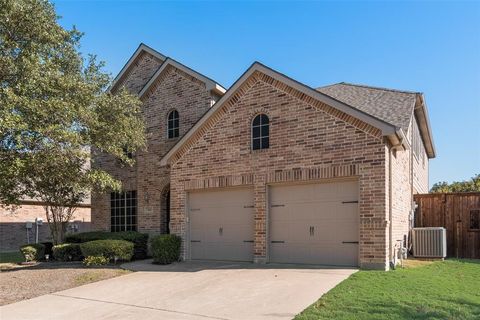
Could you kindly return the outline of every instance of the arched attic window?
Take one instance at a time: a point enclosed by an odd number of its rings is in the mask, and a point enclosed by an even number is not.
[[[179,114],[177,110],[173,110],[168,114],[167,125],[167,135],[169,139],[175,138],[179,137]]]
[[[257,114],[253,120],[252,125],[252,150],[266,149],[269,148],[269,117],[265,114]]]

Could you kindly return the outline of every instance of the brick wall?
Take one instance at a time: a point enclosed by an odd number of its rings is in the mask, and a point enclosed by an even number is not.
[[[360,263],[362,267],[386,269],[388,265],[386,174],[386,147],[378,130],[317,101],[307,100],[305,96],[258,72],[252,75],[211,120],[205,123],[205,127],[195,143],[187,143],[184,150],[180,150],[171,167],[171,231],[185,238],[186,234],[185,206],[189,187],[229,186],[247,184],[253,185],[255,197],[255,261],[265,261],[267,249],[266,244],[267,215],[266,194],[267,184],[286,176],[294,180],[318,180],[344,176],[353,177],[359,181],[360,197],[359,203],[360,219]],[[250,135],[250,125],[254,115],[261,112],[270,117],[270,149],[251,152]]]
[[[36,217],[41,217],[45,221],[43,225],[39,226],[39,242],[51,241],[50,229],[47,223],[45,209],[40,205],[35,205],[29,204],[18,207],[14,210],[4,208],[0,206],[0,251],[16,251],[19,247],[27,242],[27,236],[26,221],[34,222]],[[77,208],[70,225],[74,225],[78,226],[78,232],[82,232],[90,230],[90,223],[91,217],[90,212],[90,208],[83,208]],[[35,241],[35,226],[28,232],[29,242],[31,243]]]
[[[121,181],[125,190],[137,190],[138,216],[138,231],[156,234],[166,231],[166,194],[169,189],[169,168],[159,166],[160,160],[179,139],[167,139],[167,117],[169,112],[175,108],[179,113],[180,121],[180,137],[186,133],[212,105],[212,96],[206,89],[205,84],[173,66],[168,66],[148,91],[142,98],[142,112],[145,123],[147,138],[147,150],[137,152],[135,156],[136,164],[132,167],[124,167],[115,159],[107,155],[95,153],[93,155],[93,166],[105,170]],[[97,194],[92,196],[92,224],[95,229],[110,230],[110,194]],[[125,85],[130,88],[139,88],[138,82],[148,82],[148,77],[133,76],[142,73],[143,68],[147,68],[150,75],[150,65],[138,63],[139,70],[136,70],[126,77]]]

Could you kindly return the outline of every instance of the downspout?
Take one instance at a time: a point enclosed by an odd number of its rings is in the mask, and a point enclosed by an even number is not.
[[[389,257],[390,265],[395,269],[395,262],[393,248],[393,222],[392,224],[393,216],[393,187],[392,176],[393,178],[392,169],[392,154],[394,150],[398,150],[399,148],[403,149],[403,135],[400,135],[398,144],[392,145],[389,149],[389,167],[388,171],[389,181],[389,234]]]

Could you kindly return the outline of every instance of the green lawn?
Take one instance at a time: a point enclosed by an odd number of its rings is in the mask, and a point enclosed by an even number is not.
[[[0,263],[18,263],[24,261],[24,259],[22,255],[19,251],[16,251],[12,252],[0,252]]]
[[[437,262],[427,265],[385,272],[377,271],[359,271],[333,289],[311,306],[295,317],[295,320],[318,319],[423,319],[480,319],[480,260],[448,260],[441,262]]]

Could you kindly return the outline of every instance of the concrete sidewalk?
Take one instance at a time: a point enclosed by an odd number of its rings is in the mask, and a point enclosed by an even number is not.
[[[314,302],[322,295],[356,271],[351,269],[285,265],[255,265],[250,263],[194,262],[184,262],[166,266],[152,265],[149,260],[124,265],[138,272],[110,279],[0,307],[0,316],[1,320],[22,319],[76,320],[93,319],[186,319],[290,319]]]

